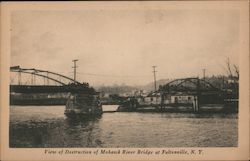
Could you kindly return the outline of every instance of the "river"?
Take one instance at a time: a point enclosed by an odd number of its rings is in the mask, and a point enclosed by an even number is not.
[[[95,119],[78,121],[68,119],[64,114],[64,106],[10,106],[10,133],[9,135],[10,147],[17,148],[45,148],[49,147],[53,148],[60,147],[101,147],[114,148],[119,147],[123,148],[130,147],[144,148],[169,147],[235,147],[238,143],[238,118],[237,114],[204,114],[182,113],[149,113],[127,112],[105,113],[100,117]],[[107,111],[116,109],[117,105],[107,105],[102,108]]]

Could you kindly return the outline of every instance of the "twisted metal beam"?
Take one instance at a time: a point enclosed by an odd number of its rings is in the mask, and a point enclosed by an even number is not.
[[[196,80],[196,81],[200,78],[194,77],[190,77],[192,78],[186,78],[176,79],[172,81],[171,81],[164,85],[165,86],[171,86],[169,85],[175,82],[180,81],[182,81],[176,85],[175,86],[177,87],[186,82],[190,82],[194,84],[195,86],[196,84],[197,83],[192,80]],[[223,91],[222,90],[214,86],[210,83],[206,81],[201,79],[200,81],[205,83],[203,84],[207,84],[214,89],[219,91]]]
[[[21,71],[19,72],[24,73],[25,73],[33,75],[35,75],[49,79],[54,81],[62,85],[66,85],[66,84],[60,81],[50,77],[43,75],[32,72],[31,74],[31,72]]]
[[[37,73],[41,72],[39,73],[45,72],[43,73],[48,73],[54,75],[62,77],[77,84],[81,84],[80,82],[76,81],[73,79],[69,77],[53,72],[39,69],[31,68],[20,68],[20,66],[12,66],[14,67],[10,67],[10,71],[13,72],[19,72],[23,73],[32,74],[46,78],[47,78],[63,85],[67,85],[61,81],[58,80],[47,76],[41,74],[37,74]],[[28,72],[31,71],[33,72]]]

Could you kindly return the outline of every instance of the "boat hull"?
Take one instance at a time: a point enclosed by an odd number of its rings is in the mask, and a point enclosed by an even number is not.
[[[102,108],[102,106],[99,100],[96,96],[88,94],[74,94],[70,96],[66,104],[66,108],[64,113],[67,117],[74,118],[86,118],[98,116],[102,114],[103,113]]]
[[[87,113],[89,112],[80,112],[76,110],[72,109],[73,110],[65,110],[64,114],[69,118],[89,118],[99,116],[101,116],[103,112],[102,111],[91,113],[92,112]]]

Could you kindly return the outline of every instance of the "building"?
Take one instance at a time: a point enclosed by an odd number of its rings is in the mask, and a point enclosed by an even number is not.
[[[161,103],[161,94],[158,92],[153,92],[149,93],[149,94],[145,96],[141,96],[137,97],[137,102],[138,100],[139,105],[160,105]]]
[[[181,93],[173,95],[170,96],[170,103],[173,104],[192,104],[194,101],[195,96],[194,95],[190,95]]]

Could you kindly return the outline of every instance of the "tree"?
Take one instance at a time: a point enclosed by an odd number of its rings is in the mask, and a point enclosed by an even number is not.
[[[239,67],[234,64],[233,66],[234,66],[235,71],[237,79],[239,79]]]
[[[226,62],[227,68],[226,68],[229,78],[233,78],[234,77],[238,79],[239,79],[239,67],[235,64],[231,64],[230,61],[229,57],[228,57]],[[232,70],[232,65],[233,67],[234,70]]]

